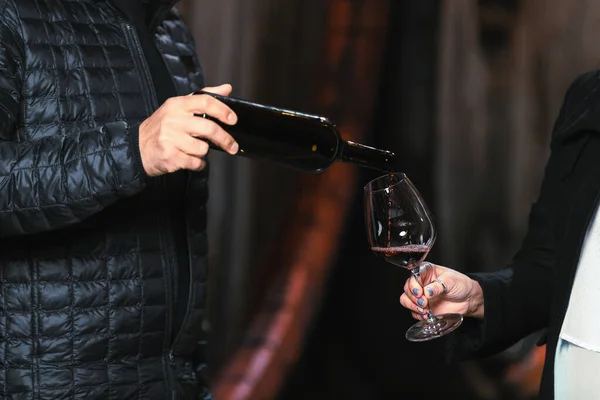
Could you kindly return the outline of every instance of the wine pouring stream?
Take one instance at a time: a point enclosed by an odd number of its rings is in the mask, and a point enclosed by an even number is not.
[[[421,272],[426,268],[425,258],[436,240],[436,231],[431,214],[421,196],[405,174],[394,172],[394,153],[353,142],[343,140],[336,126],[325,117],[255,103],[240,99],[202,91],[193,93],[210,95],[224,103],[236,113],[238,120],[234,126],[226,125],[206,114],[196,114],[196,116],[210,119],[229,133],[240,145],[239,155],[275,163],[307,173],[320,173],[339,161],[387,172],[387,174],[369,182],[365,187],[365,214],[367,230],[372,252],[389,263],[408,269],[422,286]],[[462,322],[462,316],[458,314],[434,315],[429,308],[426,320],[418,322],[407,331],[406,338],[411,341],[420,342],[440,337],[456,329]],[[212,149],[221,149],[209,143]]]
[[[236,113],[238,120],[234,126],[226,125],[206,114],[194,114],[199,117],[210,119],[229,133],[240,145],[239,155],[275,163],[307,173],[321,173],[338,161],[387,172],[387,174],[370,182],[365,187],[365,213],[368,236],[372,251],[389,263],[408,269],[422,286],[421,272],[427,265],[422,263],[435,242],[436,232],[431,214],[421,196],[405,174],[394,172],[394,153],[353,142],[343,140],[336,126],[325,117],[269,106],[207,92],[201,91],[193,93],[209,95],[223,102]],[[429,310],[426,320],[418,322],[407,331],[406,338],[411,341],[420,342],[440,337],[456,329],[462,322],[462,316],[458,314],[435,315]],[[212,149],[221,150],[216,146],[209,143]]]
[[[435,242],[437,233],[432,216],[426,204],[417,190],[405,174],[392,172],[371,181],[365,187],[364,196],[365,223],[371,248],[375,254],[389,263],[409,270],[422,287],[426,287],[420,274],[427,268],[428,263],[423,262]],[[461,314],[452,314],[434,315],[429,306],[426,319],[415,324],[406,332],[406,337],[409,341],[420,342],[437,338],[449,333],[459,327],[463,319]]]

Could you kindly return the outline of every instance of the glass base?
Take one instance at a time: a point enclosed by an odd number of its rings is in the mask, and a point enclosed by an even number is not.
[[[428,320],[420,321],[415,324],[406,331],[406,339],[413,342],[421,342],[431,340],[445,335],[453,331],[461,325],[463,318],[461,314],[444,314],[436,316],[436,320],[432,322]]]

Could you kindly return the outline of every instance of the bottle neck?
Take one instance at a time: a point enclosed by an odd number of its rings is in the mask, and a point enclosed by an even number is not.
[[[350,141],[342,141],[340,150],[338,153],[338,158],[342,161],[359,165],[363,167],[375,169],[387,172],[393,172],[394,168],[394,153]]]

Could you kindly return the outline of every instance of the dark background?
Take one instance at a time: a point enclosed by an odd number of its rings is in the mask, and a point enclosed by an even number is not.
[[[557,0],[422,0],[418,1],[378,0],[186,0],[178,4],[194,33],[209,84],[233,83],[235,96],[327,116],[339,124],[343,137],[395,151],[398,169],[410,177],[434,212],[440,235],[429,260],[464,271],[496,270],[508,262],[524,237],[530,204],[536,197],[548,150],[550,131],[568,84],[580,73],[598,66],[597,40],[600,9],[591,2],[561,2]],[[404,331],[414,322],[397,301],[408,273],[381,262],[369,252],[363,223],[362,188],[375,174],[346,166],[335,166],[319,176],[305,176],[264,163],[216,154],[211,156],[211,315],[207,327],[212,333],[211,355],[217,391],[232,398],[327,399],[390,399],[410,395],[472,399],[530,399],[536,395],[545,349],[532,346],[533,337],[497,357],[450,366],[443,363],[444,340],[412,345],[404,339]],[[302,288],[300,300],[290,301],[295,281]],[[275,324],[282,315],[293,316],[284,324]],[[319,232],[318,241],[303,240]]]

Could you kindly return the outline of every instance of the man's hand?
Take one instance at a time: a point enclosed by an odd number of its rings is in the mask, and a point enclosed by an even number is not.
[[[239,148],[234,138],[214,122],[206,118],[200,118],[193,115],[204,113],[228,125],[234,125],[237,121],[237,116],[228,106],[211,96],[205,95],[192,95],[170,98],[153,114],[140,125],[139,132],[139,138],[140,152],[144,169],[149,176],[156,176],[174,172],[181,169],[196,170],[202,170],[206,164],[203,158],[207,155],[209,148],[208,140],[231,154],[236,154]],[[216,87],[202,89],[205,91],[226,96],[230,94],[232,89],[230,85],[226,84]]]

